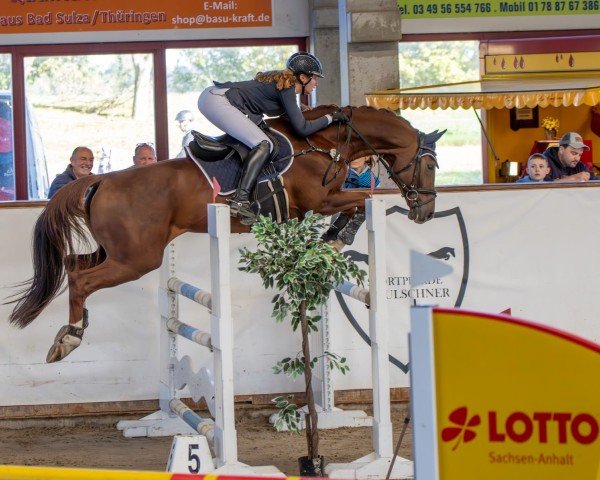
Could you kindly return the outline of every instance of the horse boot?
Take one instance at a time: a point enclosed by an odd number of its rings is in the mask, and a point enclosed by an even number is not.
[[[360,227],[365,221],[365,213],[356,213],[350,220],[346,226],[342,230],[339,234],[338,237],[344,244],[349,245],[353,243],[355,236],[358,231]]]
[[[231,216],[239,218],[241,223],[245,225],[252,225],[257,219],[257,213],[251,208],[250,197],[255,185],[257,179],[270,154],[270,145],[268,141],[264,140],[251,150],[243,165],[242,177],[239,185],[236,191],[233,195],[227,202],[230,206],[230,210]]]
[[[350,219],[350,217],[343,213],[339,213],[337,217],[331,224],[327,231],[321,236],[321,240],[325,242],[332,242],[337,240],[339,232],[344,228]]]

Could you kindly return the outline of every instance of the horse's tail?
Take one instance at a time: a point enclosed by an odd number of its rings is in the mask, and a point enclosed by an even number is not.
[[[63,186],[49,202],[36,222],[33,235],[32,255],[33,267],[34,272],[32,278],[17,285],[26,289],[16,293],[8,303],[17,303],[9,318],[11,324],[22,328],[30,324],[41,312],[59,293],[65,278],[65,270],[64,259],[70,253],[74,252],[73,244],[75,238],[86,239],[85,227],[88,218],[85,197],[87,190],[102,181],[102,175],[92,175]]]

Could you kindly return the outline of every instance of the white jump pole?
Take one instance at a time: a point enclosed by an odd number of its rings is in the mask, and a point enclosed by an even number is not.
[[[369,333],[371,341],[371,352],[373,395],[373,452],[350,463],[344,464],[327,464],[325,471],[330,478],[373,479],[385,479],[393,458],[393,445],[391,416],[388,350],[388,308],[386,296],[386,280],[387,276],[386,259],[387,240],[386,235],[386,201],[377,197],[365,201],[366,223],[368,235],[369,273],[369,290],[355,286],[347,282],[338,286],[338,290],[362,302],[369,301]],[[413,462],[396,456],[391,474],[392,479],[413,478]]]
[[[159,276],[159,305],[161,316],[160,341],[160,365],[159,404],[160,410],[140,420],[119,422],[117,428],[122,429],[125,437],[186,435],[201,434],[211,444],[216,455],[215,462],[218,473],[282,476],[274,466],[250,467],[237,461],[237,434],[235,429],[233,371],[233,325],[231,313],[230,260],[230,215],[228,205],[210,204],[208,208],[208,231],[210,241],[211,292],[207,291],[182,281],[176,277],[175,264],[175,247],[173,242],[166,248]],[[210,334],[179,321],[179,294],[209,309],[210,313]],[[194,374],[189,356],[178,359],[178,343],[180,336],[211,350],[214,376],[206,369]],[[194,401],[204,398],[215,420],[203,418],[191,410],[179,398],[180,390],[187,385]]]

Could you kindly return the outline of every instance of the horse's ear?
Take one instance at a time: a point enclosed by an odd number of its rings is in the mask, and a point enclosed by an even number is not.
[[[437,130],[434,131],[429,133],[425,135],[424,140],[424,144],[427,145],[435,144],[447,131],[448,130],[444,130],[440,132]]]

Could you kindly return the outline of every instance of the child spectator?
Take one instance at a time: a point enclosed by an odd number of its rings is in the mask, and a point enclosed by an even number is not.
[[[550,168],[548,163],[548,159],[541,153],[535,153],[530,156],[527,161],[527,165],[526,169],[527,175],[517,180],[516,183],[537,182],[552,181],[547,177],[550,172]]]
[[[377,160],[377,155],[366,156],[358,158],[350,162],[350,167],[348,175],[344,185],[344,189],[365,188],[371,188],[371,176],[372,174],[371,165],[374,165]],[[377,187],[380,182],[379,178],[375,175],[375,186]]]

